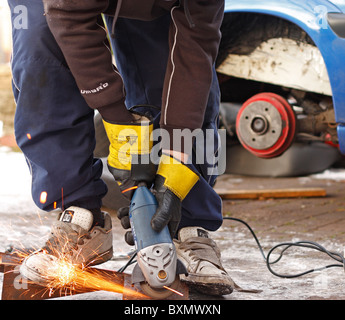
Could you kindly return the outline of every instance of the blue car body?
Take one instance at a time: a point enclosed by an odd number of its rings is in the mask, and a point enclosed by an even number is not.
[[[225,0],[225,14],[230,13],[256,13],[274,16],[288,21],[298,26],[305,31],[314,42],[323,57],[327,70],[332,91],[333,104],[335,113],[335,119],[338,125],[337,129],[340,151],[345,154],[345,0],[335,0],[331,1],[323,0],[244,0],[239,1]],[[334,14],[337,19],[338,25],[343,32],[337,32],[330,23],[329,16]]]

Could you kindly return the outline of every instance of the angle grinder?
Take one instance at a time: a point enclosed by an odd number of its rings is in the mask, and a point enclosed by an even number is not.
[[[143,292],[154,299],[166,299],[174,292],[165,288],[177,290],[180,284],[179,274],[187,274],[185,267],[177,258],[175,246],[171,238],[168,226],[159,232],[154,231],[151,226],[150,222],[158,207],[157,200],[145,184],[139,184],[132,197],[129,210],[129,217],[135,245],[137,253],[137,263],[134,268],[132,274],[132,284],[139,283]]]

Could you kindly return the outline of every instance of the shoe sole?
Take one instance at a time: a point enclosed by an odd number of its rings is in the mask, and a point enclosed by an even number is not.
[[[229,286],[219,283],[204,284],[188,282],[184,281],[189,287],[190,288],[202,294],[210,296],[219,296],[228,295],[232,293],[234,289],[230,286]]]
[[[233,292],[235,284],[226,283],[223,281],[222,283],[220,279],[217,279],[219,280],[214,279],[207,282],[203,281],[200,281],[199,277],[196,277],[191,274],[187,276],[181,275],[180,274],[181,281],[182,281],[187,284],[190,288],[195,290],[203,294],[213,296],[219,296],[231,294]]]

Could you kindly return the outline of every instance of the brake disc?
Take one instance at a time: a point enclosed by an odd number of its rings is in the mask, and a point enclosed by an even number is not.
[[[236,121],[236,130],[238,138],[243,146],[255,156],[263,158],[273,158],[279,156],[290,147],[294,139],[296,132],[296,119],[295,114],[288,102],[282,97],[273,93],[262,93],[254,96],[245,102],[238,113]]]

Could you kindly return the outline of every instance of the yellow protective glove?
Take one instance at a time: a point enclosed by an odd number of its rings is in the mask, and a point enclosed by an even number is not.
[[[137,116],[135,122],[126,124],[122,123],[121,124],[111,123],[103,120],[104,125],[110,144],[107,162],[110,173],[111,172],[119,186],[121,191],[126,198],[131,199],[133,193],[139,182],[145,182],[149,187],[152,183],[155,176],[155,167],[149,158],[153,143],[151,139],[151,135],[153,128],[153,124],[148,118],[141,116]]]
[[[181,203],[190,191],[199,180],[199,174],[183,163],[169,155],[162,154],[156,176],[153,188],[153,193],[158,201],[158,207],[156,212],[151,221],[151,225],[154,230],[158,232],[168,224],[171,237],[174,237],[179,225],[181,218]]]

